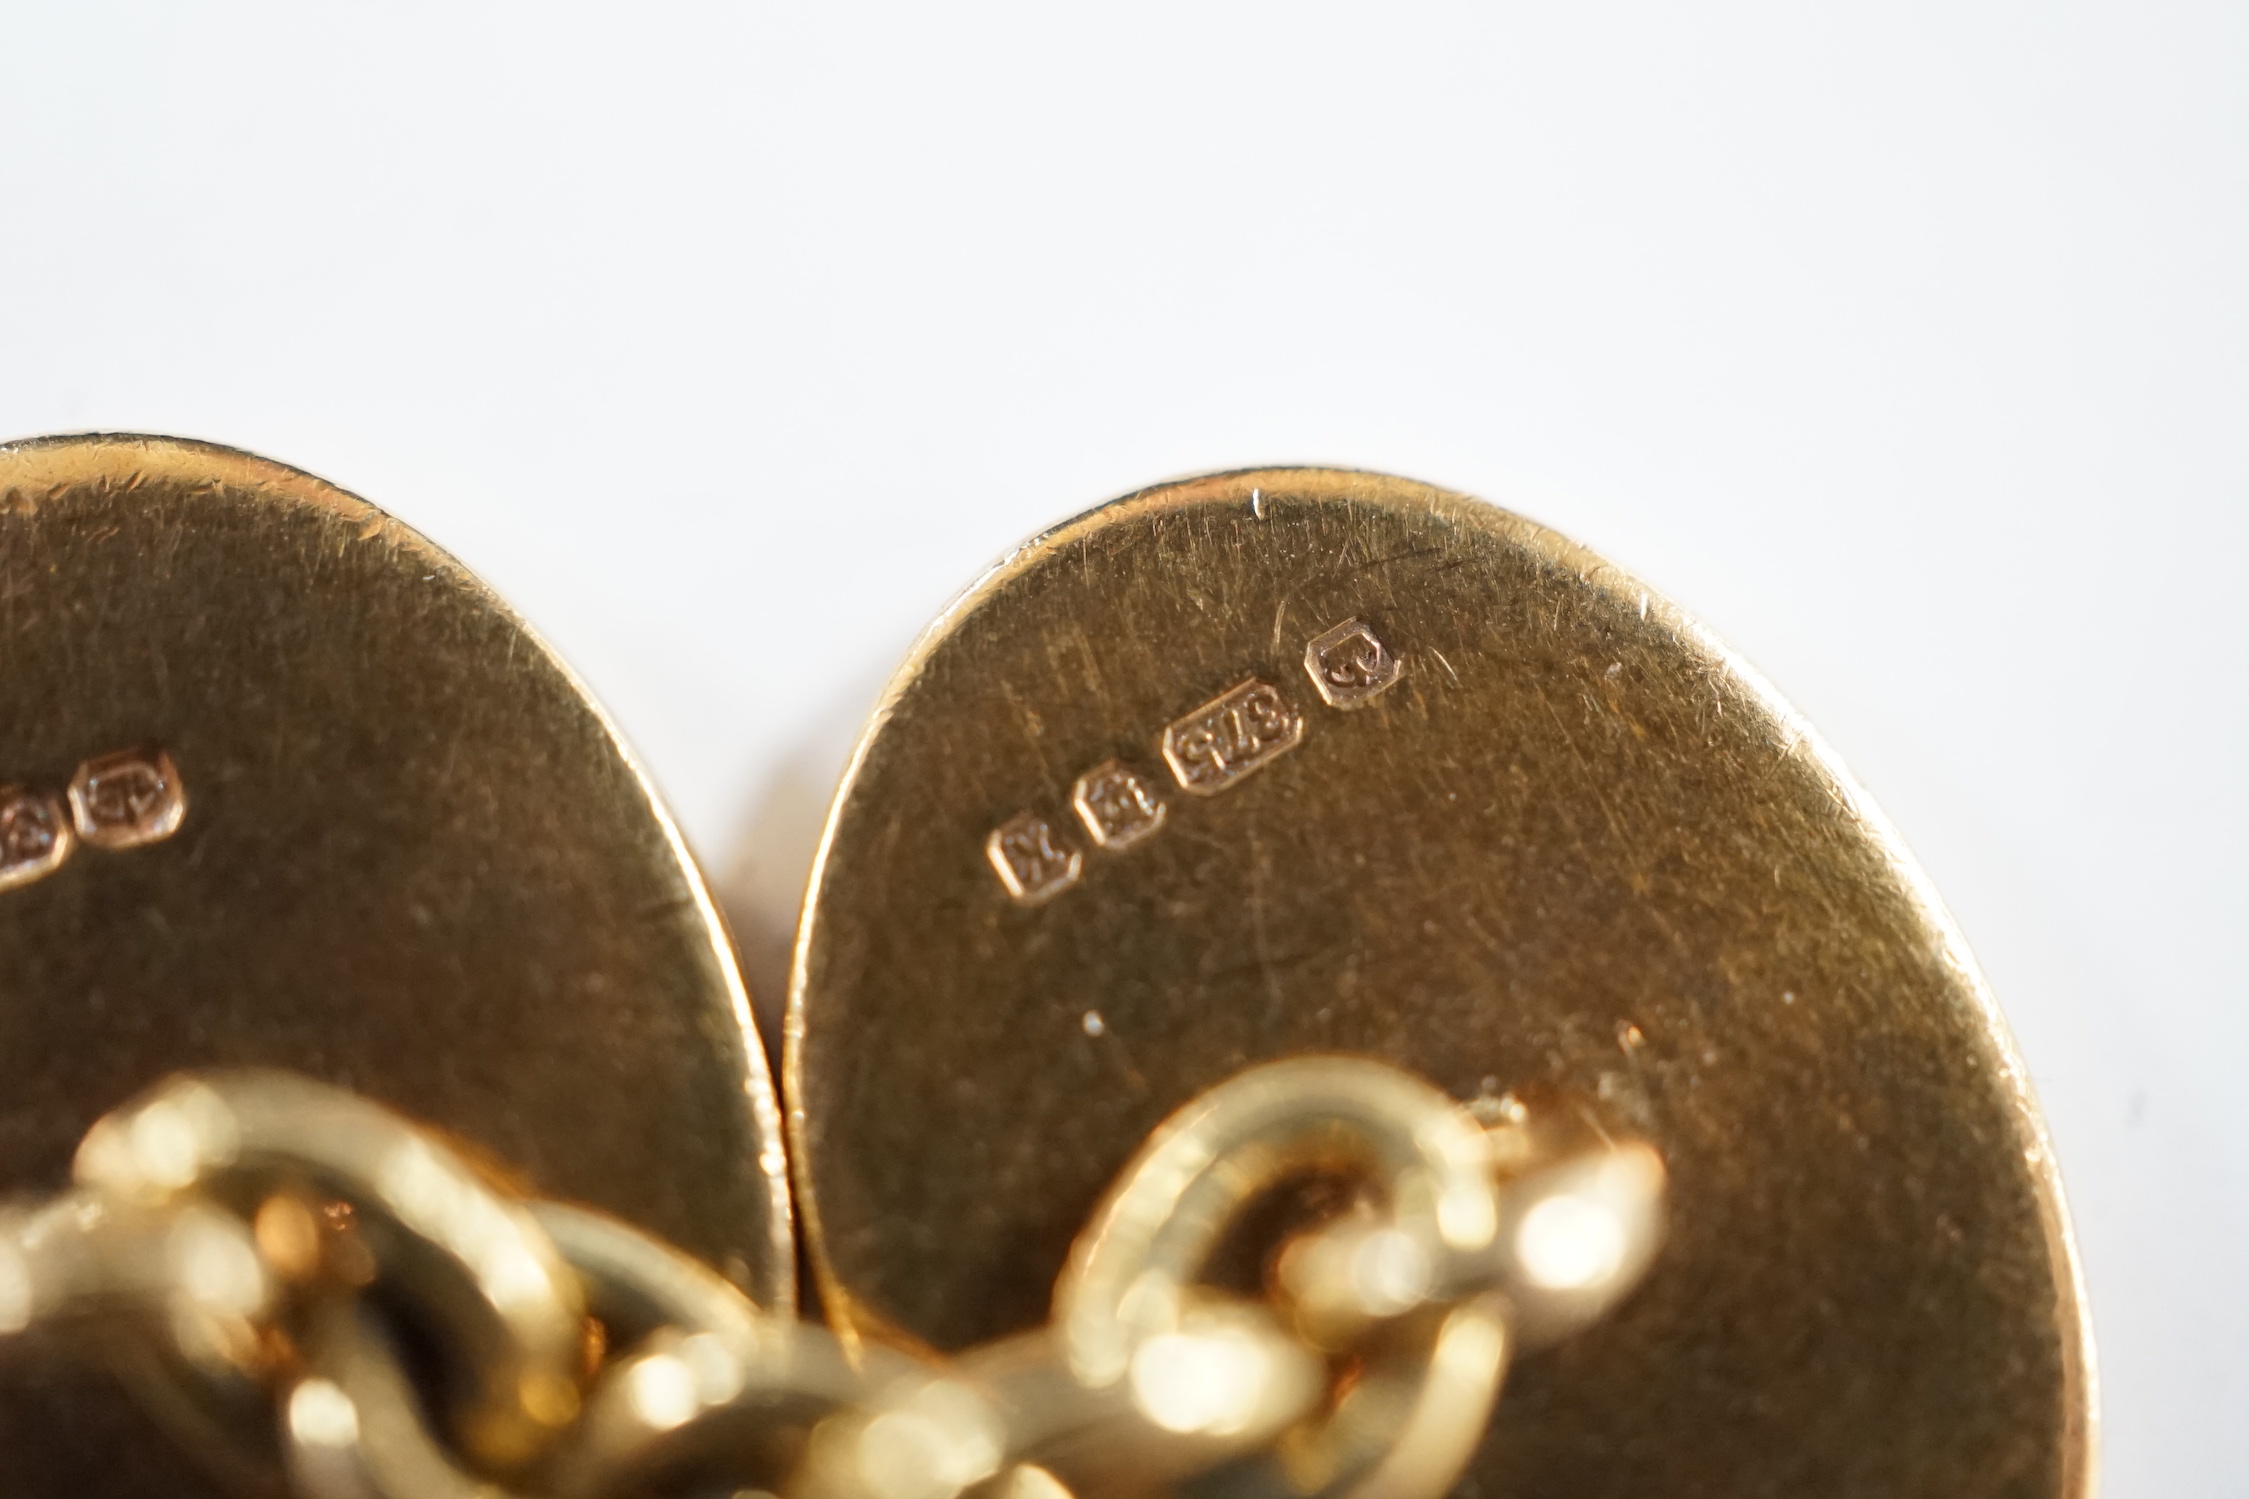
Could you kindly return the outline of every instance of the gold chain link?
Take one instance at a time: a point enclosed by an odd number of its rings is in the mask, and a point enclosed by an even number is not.
[[[702,1264],[610,1217],[506,1191],[437,1136],[357,1096],[284,1073],[216,1072],[177,1077],[99,1121],[80,1146],[71,1191],[0,1215],[0,1334],[94,1322],[121,1328],[139,1352],[133,1386],[181,1439],[237,1474],[280,1464],[303,1499],[581,1499],[712,1490],[815,1499],[1058,1499],[1157,1492],[1187,1479],[1223,1495],[1435,1499],[1473,1455],[1512,1353],[1566,1336],[1604,1313],[1636,1283],[1657,1247],[1664,1172],[1653,1150],[1511,1107],[1489,1124],[1425,1082],[1364,1058],[1307,1057],[1254,1067],[1205,1094],[1164,1123],[1125,1170],[1076,1243],[1046,1326],[936,1362],[841,1343],[823,1328],[767,1314]],[[1312,1176],[1351,1183],[1355,1206],[1287,1239],[1253,1293],[1222,1290],[1213,1269],[1258,1204]]]

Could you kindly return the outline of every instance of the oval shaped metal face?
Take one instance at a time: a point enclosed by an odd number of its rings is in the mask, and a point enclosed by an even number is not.
[[[768,1307],[793,1305],[793,1246],[776,1108],[740,981],[709,897],[670,821],[600,710],[528,628],[458,564],[376,509],[309,476],[229,450],[150,438],[52,440],[0,449],[0,885],[0,1187],[25,1192],[61,1183],[78,1138],[99,1114],[174,1069],[220,1065],[279,1065],[350,1087],[480,1146],[547,1195],[590,1203],[656,1231],[725,1270]],[[0,1437],[11,1494],[204,1492],[166,1441],[141,1429],[116,1387],[36,1361],[0,1364]]]
[[[1517,1367],[1464,1492],[1722,1494],[2081,1493],[2089,1459],[2087,1347],[2059,1187],[2008,1040],[1961,944],[1893,836],[1798,719],[1692,622],[1602,560],[1523,520],[1459,496],[1368,474],[1278,470],[1211,477],[1123,499],[1026,544],[951,609],[897,677],[835,808],[800,939],[785,1066],[800,1197],[831,1313],[865,1332],[954,1348],[1038,1322],[1069,1245],[1110,1177],[1170,1111],[1248,1064],[1307,1051],[1369,1054],[1426,1075],[1464,1100],[1538,1083],[1594,1096],[1657,1145],[1672,1171],[1671,1236],[1643,1290],[1609,1323]]]

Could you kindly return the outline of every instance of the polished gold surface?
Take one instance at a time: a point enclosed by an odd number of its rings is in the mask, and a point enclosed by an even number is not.
[[[1370,474],[1277,470],[1193,480],[1123,500],[1035,539],[985,577],[916,648],[856,758],[830,825],[801,932],[785,1063],[800,1197],[831,1313],[857,1332],[954,1348],[1040,1322],[1075,1231],[1121,1164],[1185,1100],[1252,1063],[1316,1052],[1387,1059],[1499,1118],[1519,1091],[1573,1096],[1646,1138],[1669,1170],[1669,1235],[1641,1290],[1608,1320],[1517,1365],[1462,1494],[2081,1495],[2090,1485],[2090,1356],[2059,1185],[2020,1065],[1960,939],[1893,834],[1802,722],[1691,620],[1602,560],[1525,521],[1456,495]]]
[[[0,868],[0,1189],[30,1192],[62,1181],[76,1139],[98,1115],[166,1073],[195,1066],[282,1066],[360,1090],[516,1165],[543,1194],[588,1202],[657,1232],[726,1271],[769,1308],[792,1303],[790,1231],[774,1108],[740,983],[705,889],[641,774],[580,686],[525,626],[459,565],[380,511],[307,475],[225,449],[157,439],[89,437],[0,448],[0,787],[10,824]],[[168,1445],[127,1418],[114,1388],[42,1360],[10,1360],[0,1374],[0,1489],[26,1495],[202,1491]],[[49,859],[66,800],[81,821],[78,850],[26,880],[5,874]]]

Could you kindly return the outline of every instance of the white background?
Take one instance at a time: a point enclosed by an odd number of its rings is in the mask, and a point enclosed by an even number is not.
[[[1604,550],[1700,614],[1775,679],[1839,747],[1925,859],[2002,994],[2047,1106],[2073,1196],[2101,1342],[2111,1496],[2242,1493],[2249,1398],[2249,980],[2249,635],[2236,597],[2249,546],[2249,10],[2146,3],[1696,6],[1018,9],[12,6],[0,23],[0,435],[129,428],[219,439],[308,468],[378,501],[455,551],[525,608],[607,700],[736,898],[759,971],[855,718],[923,620],[1022,534],[1116,493],[1186,471],[1276,460],[1376,466],[1485,494]]]

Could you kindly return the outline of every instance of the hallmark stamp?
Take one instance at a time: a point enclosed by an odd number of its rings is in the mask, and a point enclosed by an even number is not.
[[[107,849],[122,849],[162,841],[179,828],[186,810],[185,791],[170,755],[159,749],[133,749],[82,763],[68,786],[68,798],[78,837],[90,845]]]
[[[20,786],[0,787],[0,891],[38,881],[58,868],[73,851],[75,840],[69,820],[59,797]]]
[[[1306,719],[1278,686],[1250,676],[1163,729],[1160,753],[1182,790],[1204,798],[1222,792],[1302,742]],[[1070,805],[1100,854],[1120,852],[1150,838],[1166,826],[1171,809],[1150,779],[1118,759],[1108,759],[1082,772],[1071,787]],[[1080,882],[1086,855],[1045,818],[1027,810],[1008,820],[986,836],[985,854],[1011,898],[1027,906],[1042,903]],[[1351,617],[1307,641],[1303,666],[1327,706],[1348,710],[1365,705],[1398,682],[1404,664],[1364,620]]]
[[[1024,904],[1039,904],[1077,883],[1082,869],[1083,853],[1059,837],[1054,829],[1043,817],[1024,811],[999,826],[986,839],[986,855],[1011,897]]]
[[[1305,668],[1324,700],[1332,707],[1349,710],[1364,706],[1400,679],[1403,664],[1362,621],[1351,618],[1313,638],[1306,647]]]
[[[1099,847],[1109,850],[1125,850],[1162,828],[1169,809],[1146,779],[1118,760],[1110,760],[1079,776],[1073,788],[1071,804]]]
[[[1183,790],[1206,796],[1223,791],[1295,746],[1303,738],[1304,720],[1277,687],[1251,677],[1170,725],[1162,736],[1162,753]]]

